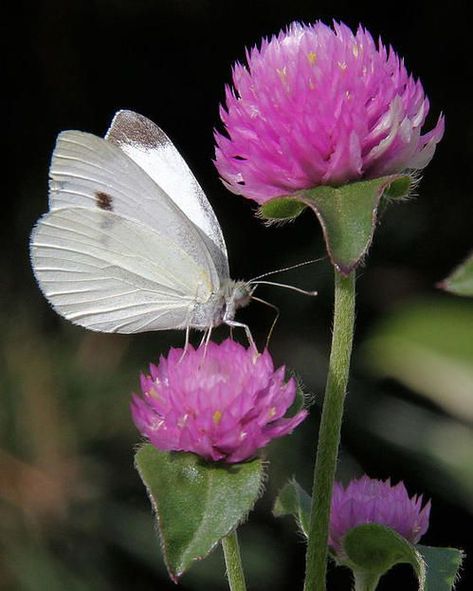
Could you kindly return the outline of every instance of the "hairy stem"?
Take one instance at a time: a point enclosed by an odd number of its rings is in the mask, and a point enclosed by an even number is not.
[[[345,396],[348,379],[355,321],[355,271],[345,278],[335,270],[335,295],[332,343],[327,381],[320,425],[312,493],[312,501],[306,562],[306,576],[303,591],[326,591],[326,575],[328,552],[328,535],[332,490],[337,461]]]
[[[373,573],[367,572],[361,571],[363,572],[354,572],[354,591],[375,591],[377,587],[380,577],[378,573]]]
[[[233,591],[246,591],[246,584],[240,553],[238,539],[236,531],[234,531],[222,539],[221,542],[224,554],[228,581],[230,590]]]

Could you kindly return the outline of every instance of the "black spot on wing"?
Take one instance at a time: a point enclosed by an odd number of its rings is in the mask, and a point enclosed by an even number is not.
[[[100,209],[108,211],[113,211],[113,197],[108,194],[104,192],[97,192],[95,193],[96,203],[97,205]]]

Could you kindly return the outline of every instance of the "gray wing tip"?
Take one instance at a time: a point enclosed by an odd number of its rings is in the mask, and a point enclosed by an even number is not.
[[[150,119],[143,115],[131,110],[124,109],[117,111],[105,136],[105,139],[120,146],[123,144],[133,144],[135,147],[140,146],[145,149],[151,149],[173,143],[164,131],[155,123]]]
[[[107,131],[105,135],[105,139],[113,139],[116,134],[116,129],[137,122],[143,125],[148,125],[153,124],[151,120],[133,110],[129,109],[119,109],[115,114]]]
[[[118,123],[122,118],[126,118],[134,116],[136,114],[134,111],[127,109],[120,109],[115,112],[109,127],[104,137],[105,139],[109,139],[109,136],[113,133],[113,129]]]

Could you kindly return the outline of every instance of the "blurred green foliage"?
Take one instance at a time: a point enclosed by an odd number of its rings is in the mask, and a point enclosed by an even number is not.
[[[440,286],[448,292],[464,296],[473,296],[473,255],[470,255],[468,258],[455,268],[449,276],[440,283]]]

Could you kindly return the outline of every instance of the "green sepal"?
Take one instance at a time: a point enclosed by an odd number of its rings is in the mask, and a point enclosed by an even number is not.
[[[169,575],[174,582],[190,567],[193,561],[205,558],[218,543],[224,537],[236,528],[246,518],[262,491],[264,471],[263,460],[255,459],[241,464],[208,463],[195,454],[176,452],[160,452],[150,444],[145,444],[136,452],[135,465],[146,488],[157,519],[157,524],[164,558]]]
[[[408,563],[413,567],[419,583],[419,591],[425,591],[426,566],[421,554],[415,547],[393,529],[377,524],[372,523],[358,526],[349,530],[343,539],[342,552],[346,557],[338,561],[343,564],[350,567],[360,577],[368,573],[374,578],[379,578],[397,564],[402,563]]]
[[[361,262],[371,243],[376,225],[378,208],[383,193],[391,199],[404,197],[409,191],[413,180],[407,175],[392,175],[366,181],[361,181],[337,187],[321,186],[298,192],[292,195],[273,199],[262,205],[259,210],[259,216],[269,221],[288,219],[294,219],[307,206],[313,210],[321,224],[328,253],[331,261],[337,271],[346,276]]]
[[[461,264],[445,279],[436,286],[456,295],[473,297],[473,253]]]
[[[311,496],[299,485],[295,479],[291,479],[280,491],[275,501],[273,508],[273,514],[276,518],[288,515],[293,515],[301,532],[307,539],[309,527],[311,504]]]
[[[341,562],[352,569],[356,580],[365,581],[367,585],[359,585],[356,590],[367,591],[375,590],[377,580],[396,564],[405,563],[412,565],[418,581],[418,591],[451,591],[454,587],[463,558],[462,552],[454,548],[439,548],[412,544],[392,529],[378,524],[364,524],[349,530],[343,541],[343,550],[347,558]]]

